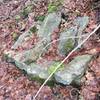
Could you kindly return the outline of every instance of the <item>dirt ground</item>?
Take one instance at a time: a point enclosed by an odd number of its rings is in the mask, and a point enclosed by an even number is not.
[[[35,21],[36,16],[41,15],[45,15],[47,11],[47,5],[49,1],[50,0],[40,0],[37,4],[33,6],[31,13],[30,12],[27,16],[29,17],[23,16],[22,15],[19,21],[15,21],[15,16],[20,14],[21,10],[26,6],[31,3],[31,0],[1,0],[0,3],[0,100],[32,100],[33,97],[36,93],[41,85],[39,82],[30,80],[27,75],[22,72],[12,64],[6,61],[6,60],[3,54],[3,51],[8,49],[13,45],[15,41],[11,33],[16,32],[18,36],[27,30]],[[89,66],[89,70],[87,71],[84,79],[82,79],[86,81],[80,86],[75,86],[71,85],[67,86],[64,86],[60,84],[56,84],[52,87],[45,85],[41,92],[40,93],[37,98],[37,100],[100,100],[100,36],[99,38],[100,31],[99,31],[95,34],[84,44],[84,48],[76,53],[85,53],[92,54],[94,55],[94,59],[90,62]],[[71,20],[75,18],[74,12],[75,10],[79,11],[81,15],[86,15],[90,16],[90,22],[86,30],[87,32],[91,32],[95,27],[100,17],[100,16],[99,12],[97,12],[99,8],[91,11],[90,3],[83,0],[64,0],[64,5],[63,3],[64,11],[65,14],[68,10],[73,12],[70,16]],[[94,16],[96,15],[97,17]]]

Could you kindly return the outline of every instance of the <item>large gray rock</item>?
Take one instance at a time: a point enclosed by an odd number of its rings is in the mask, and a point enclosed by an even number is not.
[[[59,15],[56,13],[50,13],[44,20],[44,21],[40,27],[37,33],[37,34],[39,37],[39,42],[36,43],[33,48],[28,50],[17,52],[13,50],[9,51],[6,51],[5,54],[6,55],[13,60],[18,68],[25,71],[27,74],[32,76],[33,77],[37,77],[43,79],[47,79],[48,77],[55,69],[60,63],[61,62],[57,62],[53,61],[51,62],[47,61],[45,65],[46,65],[44,68],[43,62],[41,65],[37,63],[36,62],[39,57],[41,53],[41,50],[43,54],[44,53],[49,49],[47,48],[44,50],[44,52],[43,49],[47,44],[51,42],[51,35],[54,30],[59,26],[61,19],[61,15]],[[54,76],[57,82],[64,84],[70,84],[74,81],[75,82],[79,82],[81,78],[85,72],[86,68],[87,68],[87,64],[90,60],[93,57],[90,55],[81,55],[83,56],[78,56],[73,59],[66,67],[62,66],[61,65],[61,69],[58,69],[57,72],[55,72]],[[75,23],[75,26],[72,27],[62,33],[60,33],[60,39],[58,47],[59,54],[60,52],[62,55],[66,55],[74,46],[75,42],[75,38],[69,39],[68,37],[72,36],[76,36],[78,33],[82,33],[82,32],[86,26],[86,22],[84,25],[84,22],[82,18],[79,18],[79,20],[77,19]],[[22,45],[23,41],[28,37],[30,38],[32,34],[33,33],[27,32],[25,32],[20,36],[16,42],[12,47],[12,49],[16,49],[18,46]],[[79,30],[78,30],[77,26],[78,27],[79,25]],[[81,22],[82,20],[82,24]]]
[[[66,56],[67,53],[71,50],[72,50],[73,47],[81,43],[82,40],[83,42],[83,39],[81,37],[82,35],[84,30],[88,24],[89,22],[89,17],[87,16],[83,16],[85,17],[77,17],[73,22],[73,26],[71,28],[67,29],[65,29],[65,31],[60,33],[60,35],[58,47],[58,51],[61,55]],[[77,36],[81,38],[75,38],[76,36]]]
[[[87,63],[91,60],[92,56],[90,55],[80,55],[82,56],[78,56],[73,59],[68,65],[66,65],[65,69],[62,71],[60,71],[56,72],[54,76],[57,82],[61,83],[65,85],[68,85],[72,83],[73,82],[77,82],[77,79],[79,81],[81,79],[85,72],[87,68]]]
[[[74,83],[79,84],[80,84],[80,81],[84,74],[87,68],[87,65],[90,60],[91,60],[92,56],[90,55],[79,55],[81,56],[77,56],[67,65],[65,65],[65,64],[60,67],[54,74],[55,80],[56,82],[64,84],[64,85],[68,85],[74,82]],[[34,78],[47,79],[48,77],[55,69],[61,62],[49,61],[44,61],[43,64],[37,64],[37,63],[32,61],[31,63],[29,59],[29,63],[27,60],[28,59],[24,59],[23,61],[23,57],[20,55],[15,55],[17,56],[11,55],[11,51],[10,53],[9,51],[10,55],[6,54],[8,55],[8,58],[12,58],[18,68],[25,71],[29,76],[30,74],[30,77]],[[49,79],[52,80],[52,79],[53,78]]]
[[[43,44],[45,43],[41,43],[41,45],[38,45],[33,48],[29,50],[23,51],[19,53],[15,56],[14,55],[14,59],[16,59],[22,62],[32,61],[36,61],[39,57],[39,56],[41,53],[41,52],[45,45]],[[45,49],[44,52],[46,51]]]
[[[32,75],[32,77],[37,77],[43,79],[47,79],[49,75],[49,72],[48,74],[47,68],[44,67],[39,64],[32,63],[28,66],[31,66],[27,69],[27,73],[30,75]],[[46,67],[47,67],[47,66],[46,65]]]
[[[32,49],[19,53],[17,56],[23,56],[26,61],[26,59],[29,60],[37,60],[39,56],[40,55],[42,50],[44,51],[41,53],[45,53],[47,51],[45,50],[49,48],[49,47],[44,50],[43,49],[47,44],[48,43],[51,41],[51,35],[53,31],[57,28],[58,28],[59,25],[61,20],[61,16],[56,13],[51,13],[49,14],[48,14],[46,18],[45,17],[44,21],[40,27],[37,33],[38,37],[39,35],[39,40],[34,46]],[[17,49],[20,45],[21,47],[22,43],[26,40],[24,39],[28,37],[30,38],[32,35],[32,33],[28,31],[24,33],[18,38],[18,39],[12,47],[12,49]]]
[[[75,44],[75,38],[69,38],[71,37],[75,37],[77,33],[77,27],[72,27],[70,28],[65,31],[61,33],[60,34],[59,42],[58,47],[58,51],[60,54],[65,56],[74,46]]]
[[[45,39],[49,42],[50,42],[50,38],[52,37],[50,37],[53,32],[56,28],[58,28],[59,25],[61,21],[61,15],[59,14],[58,16],[58,14],[54,12],[55,13],[51,13],[47,15],[42,24],[38,31],[38,35],[39,37],[43,37],[43,39]]]
[[[32,35],[32,33],[28,31],[26,32],[21,35],[20,36],[13,46],[12,45],[11,49],[17,49],[20,45],[21,47],[22,43],[26,40],[24,39],[28,37],[30,38]]]

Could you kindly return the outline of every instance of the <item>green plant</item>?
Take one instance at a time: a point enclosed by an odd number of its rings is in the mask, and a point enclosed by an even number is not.
[[[52,4],[49,4],[48,7],[48,13],[51,13],[57,10],[57,6]]]
[[[48,68],[48,73],[51,74],[61,62],[56,62]],[[64,68],[64,64],[62,64],[60,68],[57,70],[63,70]]]
[[[19,21],[21,17],[19,16],[21,15],[16,15],[15,18],[16,21]]]
[[[34,25],[31,29],[30,27],[30,32],[34,33],[38,30],[37,29]]]
[[[11,33],[13,40],[17,40],[18,36],[19,35],[15,32],[13,32]]]
[[[57,0],[48,4],[48,13],[51,13],[58,10],[59,6],[62,5],[63,0]]]

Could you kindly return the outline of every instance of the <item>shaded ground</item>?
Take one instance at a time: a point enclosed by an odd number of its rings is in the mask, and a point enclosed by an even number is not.
[[[21,16],[21,17],[18,22],[15,17],[17,15],[19,15],[21,10],[25,8],[24,7],[31,3],[30,0],[17,0],[19,1],[11,0],[13,1],[3,0],[6,2],[1,3],[0,6],[0,100],[32,100],[32,97],[35,95],[41,84],[38,82],[29,80],[27,76],[25,75],[18,69],[12,64],[8,63],[3,56],[3,51],[6,49],[10,48],[15,41],[13,35],[10,33],[15,32],[16,32],[18,36],[28,29],[34,22],[35,25],[35,20],[36,16],[46,14],[47,10],[47,6],[48,2],[46,0],[42,0],[33,6],[32,10],[29,14],[25,16]],[[37,99],[38,100],[77,100],[80,98],[84,97],[85,100],[99,100],[100,98],[100,93],[99,95],[100,89],[100,85],[99,87],[100,81],[100,47],[100,41],[98,35],[95,34],[95,35],[90,38],[84,45],[84,47],[80,52],[76,52],[76,56],[79,53],[86,53],[93,54],[94,56],[94,58],[89,65],[89,69],[86,73],[85,78],[82,80],[84,81],[81,87],[71,86],[64,86],[57,84],[56,83],[54,87],[50,87],[46,85],[42,90]],[[74,0],[71,1],[69,0],[69,2],[65,0],[64,7],[65,7],[64,12],[65,13],[69,10],[73,12],[70,14],[70,18],[72,19],[76,16],[74,11],[78,9],[82,16],[86,14],[90,16],[91,20],[89,25],[86,31],[89,32],[91,32],[95,27],[95,21],[94,12],[89,11],[90,8],[86,7],[88,6],[85,7],[86,4],[82,2],[76,2],[75,4]],[[67,26],[68,23],[66,23],[62,24],[62,28],[63,27]]]

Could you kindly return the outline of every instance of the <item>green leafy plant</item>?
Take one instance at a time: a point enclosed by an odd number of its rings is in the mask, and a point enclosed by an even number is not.
[[[51,13],[57,10],[57,6],[52,4],[49,4],[48,7],[48,13]]]
[[[63,0],[57,0],[48,4],[48,13],[51,13],[58,10],[59,6],[62,5]]]

